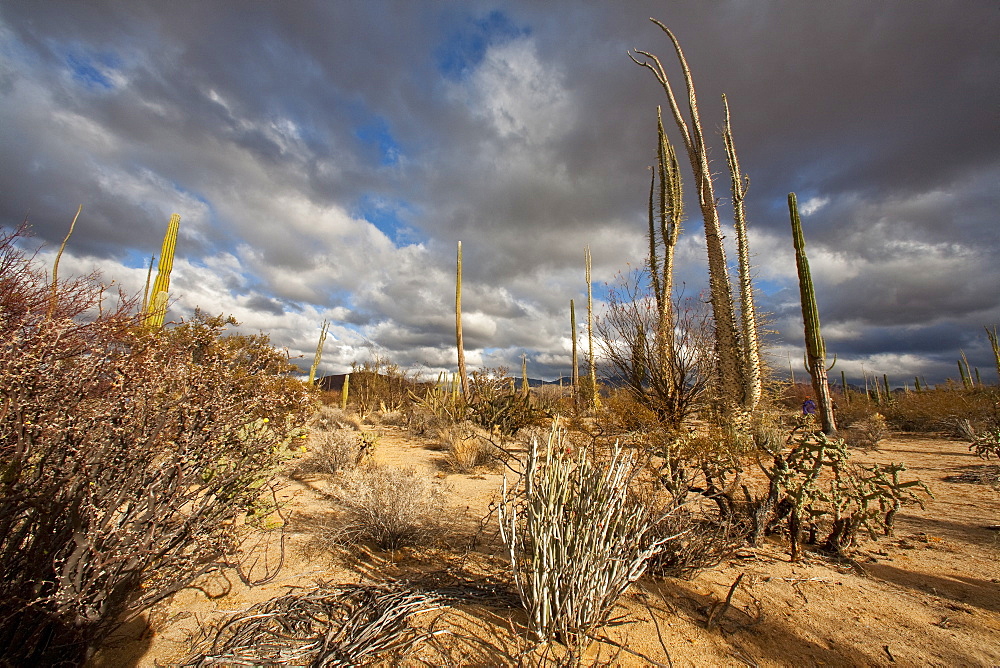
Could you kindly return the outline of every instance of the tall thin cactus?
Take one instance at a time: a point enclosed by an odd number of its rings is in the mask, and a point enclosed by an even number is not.
[[[590,395],[588,398],[590,405],[596,407],[598,399],[596,375],[596,362],[594,354],[593,335],[593,313],[592,280],[591,274],[592,264],[592,258],[589,244],[585,249],[585,277],[587,285],[588,315],[587,329],[588,337],[588,366],[589,388]]]
[[[157,276],[153,286],[152,292],[147,309],[146,326],[153,331],[160,329],[163,325],[167,307],[169,285],[180,222],[180,214],[173,214],[170,219],[167,230],[162,244]]]
[[[987,334],[995,359],[996,367],[998,378],[998,382],[1000,382],[1000,335],[999,337],[997,327],[995,324],[991,331],[989,327],[985,327]]]
[[[972,389],[974,386],[971,369],[966,355],[963,350],[960,350],[961,357],[958,361],[959,370],[963,386],[966,389]]]
[[[574,300],[570,299],[571,350],[572,354],[571,385],[571,391],[575,410],[579,410],[579,367],[578,358],[577,325]]]
[[[529,397],[530,388],[527,370],[527,356],[522,353],[522,359],[521,372],[522,380],[521,393],[523,397]]]
[[[322,324],[313,362],[310,368],[308,379],[309,386],[315,383],[316,373],[321,361],[323,348],[327,335],[329,327],[329,322],[324,319]]]
[[[78,209],[72,220],[68,231],[60,246],[53,263],[52,278],[52,283],[47,313],[47,317],[51,318],[54,313],[57,306],[58,296],[58,269],[61,258],[68,241],[74,230],[78,218],[82,210],[82,203]]]
[[[741,172],[733,138],[728,101],[724,93],[722,99],[725,112],[725,122],[723,134],[731,178],[732,200],[737,246],[740,305],[741,344],[744,400],[745,405],[752,408],[758,404],[761,398],[763,388],[761,370],[760,347],[752,282],[749,246],[744,203],[749,185],[749,177],[745,177]]]
[[[829,436],[836,435],[837,430],[832,407],[832,400],[827,375],[825,342],[821,333],[819,312],[805,248],[805,242],[795,194],[790,192],[788,198],[800,291],[801,306],[804,324],[807,368],[812,380],[812,386],[816,396],[823,432]]]
[[[455,308],[456,316],[456,338],[458,365],[458,371],[461,383],[462,390],[465,401],[471,401],[470,388],[466,366],[462,321],[461,301],[462,295],[462,242],[458,240],[457,251],[456,294],[456,304]]]
[[[676,244],[680,234],[683,211],[682,184],[679,165],[674,148],[668,139],[663,127],[661,109],[657,107],[658,140],[657,145],[657,165],[654,171],[650,187],[648,228],[650,278],[657,308],[657,321],[654,353],[658,356],[657,364],[662,368],[665,364],[667,356],[673,351],[673,269]],[[658,248],[661,244],[663,248],[662,264],[658,257]],[[659,177],[659,189],[655,187]]]

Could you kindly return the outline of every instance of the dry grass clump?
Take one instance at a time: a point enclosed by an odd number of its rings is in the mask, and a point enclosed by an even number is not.
[[[476,431],[461,425],[452,425],[439,430],[438,435],[439,442],[446,453],[446,463],[453,470],[464,473],[470,472],[478,467],[495,463],[494,447],[491,442]]]
[[[340,407],[325,405],[320,407],[312,419],[311,426],[320,431],[332,431],[343,428],[352,429],[359,432],[363,427],[363,423],[360,417],[355,413],[343,410]]]
[[[369,540],[382,550],[394,550],[404,546],[424,544],[443,532],[445,509],[442,505],[443,487],[415,469],[372,464],[347,472],[334,493],[344,511],[330,530],[330,539],[339,544],[346,545]]]

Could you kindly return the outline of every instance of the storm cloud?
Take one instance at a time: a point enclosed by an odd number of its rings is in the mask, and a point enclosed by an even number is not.
[[[196,309],[234,315],[248,333],[263,330],[307,367],[323,320],[332,322],[321,373],[341,372],[374,353],[410,369],[432,371],[454,367],[454,248],[463,241],[465,338],[471,364],[518,367],[523,353],[535,377],[569,375],[569,299],[584,322],[583,247],[593,249],[595,291],[644,260],[648,167],[655,155],[656,106],[667,102],[654,79],[626,56],[634,48],[656,52],[678,77],[667,37],[647,19],[657,17],[678,35],[693,70],[723,199],[728,185],[719,133],[722,93],[727,94],[742,167],[751,179],[748,209],[761,309],[772,315],[771,353],[776,368],[800,359],[802,334],[786,196],[798,194],[828,348],[849,377],[885,372],[899,384],[917,375],[934,384],[954,375],[962,350],[984,373],[994,365],[982,326],[1000,322],[1000,135],[997,131],[1000,13],[992,3],[933,1],[816,3],[732,0],[713,3],[561,1],[207,3],[11,1],[0,4],[0,225],[17,226],[27,215],[44,261],[62,239],[77,205],[84,207],[62,266],[82,273],[96,267],[129,290],[140,290],[171,213],[183,216],[172,286],[172,319],[187,317]],[[681,241],[676,278],[695,296],[706,284],[701,221],[692,213]]]

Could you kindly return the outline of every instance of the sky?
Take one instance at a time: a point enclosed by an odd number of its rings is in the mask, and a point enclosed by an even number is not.
[[[695,80],[728,240],[732,244],[729,180],[721,136],[722,94],[727,94],[741,167],[750,179],[747,214],[759,309],[767,314],[769,360],[777,372],[802,374],[803,334],[787,204],[789,191],[798,197],[828,352],[850,383],[885,373],[894,385],[958,377],[957,361],[963,352],[986,382],[998,382],[984,326],[1000,324],[1000,4],[986,0],[837,1],[761,0],[663,1],[296,0],[292,2],[2,0],[0,9],[0,225],[11,227],[28,218],[42,262],[50,262],[79,204],[84,208],[60,265],[60,276],[100,269],[106,281],[140,293],[172,212],[182,216],[171,283],[171,320],[189,318],[195,309],[236,316],[244,333],[264,332],[307,370],[324,320],[331,322],[319,374],[339,373],[376,355],[416,374],[456,368],[454,313],[456,244],[463,241],[463,333],[469,366],[519,368],[524,355],[532,378],[553,379],[571,372],[569,300],[575,300],[581,333],[585,322],[584,247],[592,248],[595,312],[599,317],[609,284],[645,261],[649,167],[655,158],[657,105],[667,106],[662,87],[627,55],[638,49],[658,54],[679,89],[680,76],[669,40],[649,17],[668,25],[682,43]],[[704,230],[693,196],[693,175],[683,171],[689,211],[679,243],[675,281],[694,299],[707,290]],[[668,135],[682,146],[668,115]]]

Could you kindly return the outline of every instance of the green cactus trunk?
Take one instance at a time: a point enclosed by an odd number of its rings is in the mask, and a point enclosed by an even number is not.
[[[167,230],[162,244],[157,276],[154,283],[148,307],[146,321],[146,327],[153,331],[159,330],[163,325],[166,313],[170,280],[180,221],[180,214],[173,214],[170,219]]]
[[[522,355],[522,363],[521,368],[522,382],[521,393],[523,397],[529,397],[529,382],[528,380],[526,355]]]
[[[341,410],[346,411],[348,402],[349,392],[349,387],[350,375],[349,373],[345,375],[344,383],[342,388],[341,397]]]
[[[823,431],[828,436],[836,436],[837,430],[832,408],[832,402],[827,375],[825,342],[821,334],[819,312],[805,248],[805,242],[795,194],[790,192],[788,199],[796,258],[796,262],[800,288],[800,296],[804,325],[807,365],[812,381],[812,386],[815,393]]]
[[[966,389],[972,389],[973,383],[970,372],[970,368],[964,351],[961,351],[961,359],[958,360],[958,365],[963,386]]]
[[[846,406],[850,404],[850,392],[846,380],[846,374],[844,370],[841,371],[842,385],[842,390]]]

